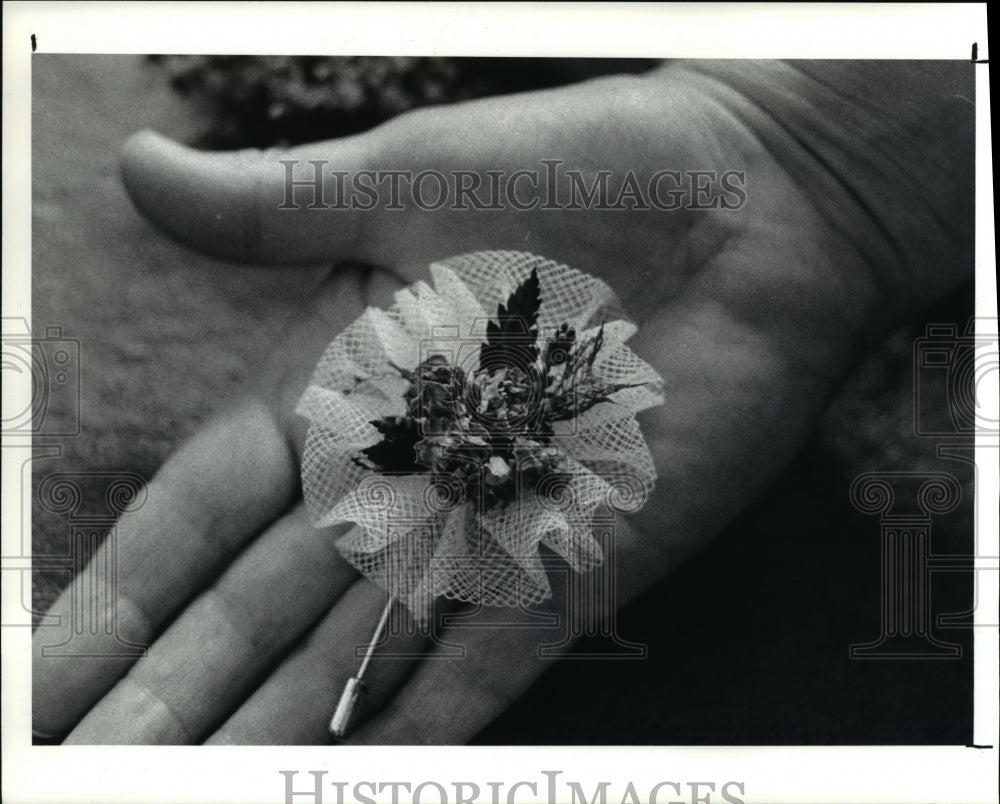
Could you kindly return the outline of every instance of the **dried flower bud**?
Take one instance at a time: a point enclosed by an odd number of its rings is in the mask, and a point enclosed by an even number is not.
[[[494,456],[489,459],[486,466],[487,470],[486,484],[493,486],[497,486],[506,482],[511,472],[511,467],[504,459],[498,456]]]

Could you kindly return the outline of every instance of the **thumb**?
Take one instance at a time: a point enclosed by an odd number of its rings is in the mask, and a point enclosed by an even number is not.
[[[303,264],[358,258],[356,243],[363,242],[361,228],[368,223],[363,212],[336,208],[338,194],[336,171],[353,171],[370,162],[372,137],[364,135],[284,150],[246,150],[225,153],[197,151],[148,130],[133,135],[124,146],[121,166],[124,185],[134,205],[153,225],[186,246],[211,256],[240,263]]]

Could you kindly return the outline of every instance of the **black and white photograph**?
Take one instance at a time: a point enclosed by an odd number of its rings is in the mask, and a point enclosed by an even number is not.
[[[750,4],[700,13],[708,33],[697,39],[690,5],[533,4],[526,10],[439,4],[120,4],[36,4],[5,4],[5,69],[17,66],[16,101],[4,99],[3,523],[4,801],[444,803],[997,801],[998,342],[985,7],[918,6],[835,8]],[[871,43],[906,16],[940,34],[926,47]],[[751,35],[771,20],[794,28],[767,53]],[[856,44],[817,32],[853,30]]]

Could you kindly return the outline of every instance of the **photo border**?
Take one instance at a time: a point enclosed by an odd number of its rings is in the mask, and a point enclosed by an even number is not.
[[[4,7],[3,224],[3,315],[30,318],[31,193],[30,120],[32,46],[45,53],[297,53],[644,57],[970,59],[975,41],[979,60],[988,60],[985,4],[943,5],[722,4],[711,8],[694,4],[494,4],[474,7],[466,4],[5,3]],[[997,629],[975,628],[975,745],[988,747],[510,747],[166,747],[31,746],[30,628],[2,629],[4,802],[76,802],[283,802],[285,770],[297,769],[301,786],[312,769],[349,782],[390,777],[396,780],[499,780],[543,780],[542,771],[556,769],[588,790],[613,777],[615,791],[632,782],[640,792],[661,781],[741,780],[744,802],[986,801],[995,799],[997,771]],[[988,64],[977,65],[976,316],[997,317],[996,298]],[[977,435],[980,482],[976,497],[980,555],[997,556],[997,448]],[[3,556],[18,555],[30,526],[30,511],[18,513],[28,494],[11,482],[10,450],[4,449]],[[979,614],[997,610],[997,572],[979,572]],[[20,606],[17,588],[4,584],[3,606]]]

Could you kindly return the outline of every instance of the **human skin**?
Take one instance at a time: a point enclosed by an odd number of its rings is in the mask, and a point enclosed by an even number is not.
[[[166,233],[199,251],[236,261],[288,265],[363,262],[387,267],[370,272],[350,266],[334,272],[258,377],[237,393],[231,406],[181,447],[149,485],[147,505],[124,516],[120,528],[119,634],[152,648],[135,664],[118,659],[45,660],[40,647],[63,640],[56,628],[35,633],[34,728],[73,743],[316,743],[328,741],[329,712],[383,606],[384,594],[343,562],[333,546],[336,529],[313,529],[301,502],[297,471],[307,423],[293,409],[324,346],[370,304],[387,307],[396,288],[426,276],[427,263],[453,254],[493,248],[528,250],[606,279],[640,327],[629,345],[665,378],[665,404],[639,416],[659,474],[656,489],[643,511],[620,524],[618,601],[623,604],[674,569],[765,491],[796,454],[843,377],[883,334],[968,278],[972,267],[973,129],[970,64],[906,62],[676,62],[644,76],[617,76],[555,90],[410,112],[364,135],[276,152],[198,153],[145,132],[126,144],[122,175],[135,205]],[[325,160],[339,169],[517,171],[558,157],[564,168],[650,175],[663,168],[746,172],[747,203],[736,210],[480,212],[279,210],[285,193],[282,160]],[[367,743],[465,743],[532,683],[548,664],[535,656],[541,636],[529,629],[484,629],[460,634],[468,655],[460,662],[421,660],[373,664],[368,709],[352,741]],[[68,613],[71,590],[56,601],[52,613]],[[488,610],[482,617],[507,620],[520,614]]]

